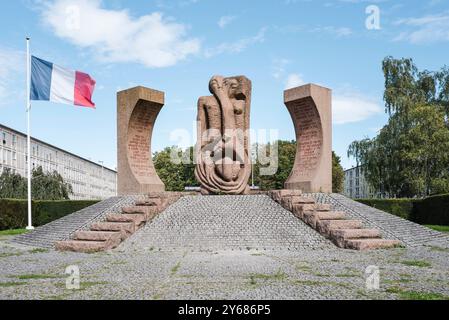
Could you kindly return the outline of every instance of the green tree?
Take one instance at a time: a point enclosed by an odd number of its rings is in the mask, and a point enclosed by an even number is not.
[[[194,146],[183,150],[176,146],[168,147],[161,151],[154,153],[153,162],[156,170],[168,191],[183,191],[186,186],[200,186],[194,175],[195,165],[193,162]],[[266,167],[268,164],[261,164],[259,160],[254,164],[254,183],[263,190],[280,189],[284,188],[284,184],[291,172],[294,163],[296,152],[296,141],[287,141],[280,140],[273,142],[274,146],[270,144],[264,145],[253,144],[255,150],[263,148],[267,151],[266,157],[270,156],[271,147],[278,148],[278,153],[277,157],[278,165],[277,169],[274,174],[268,175],[261,175],[261,168]],[[332,176],[336,178],[336,186],[340,186],[343,181],[343,170],[340,164],[340,158],[336,157]],[[173,158],[179,161],[172,161]]]
[[[332,153],[332,191],[335,193],[339,193],[343,192],[344,176],[344,171],[342,166],[341,165],[341,159],[333,150]]]
[[[263,190],[280,189],[284,188],[284,184],[291,172],[294,163],[296,151],[296,141],[287,141],[280,140],[273,142],[278,149],[278,167],[276,173],[272,175],[261,175],[261,168],[267,166],[257,161],[254,166],[254,176],[255,184]],[[270,144],[257,146],[257,143],[255,148],[265,148],[267,151],[266,157],[270,156]]]
[[[194,174],[195,165],[193,163],[193,147],[190,147],[185,150],[182,150],[176,146],[167,147],[163,150],[154,154],[153,160],[156,171],[163,182],[167,191],[184,191],[185,186],[198,186]],[[176,159],[180,160],[184,159],[184,161],[172,161],[172,154],[176,154]]]
[[[383,69],[385,77],[385,91],[384,96],[386,111],[389,115],[388,123],[382,128],[378,136],[372,139],[363,139],[352,143],[348,150],[348,156],[353,156],[363,167],[367,180],[376,190],[393,197],[408,197],[423,196],[439,193],[449,192],[449,69],[445,67],[437,72],[424,71],[419,72],[411,59],[395,59],[388,57],[383,60]]]
[[[57,171],[49,172],[44,172],[41,166],[32,171],[32,180],[31,182],[32,186],[31,190],[33,199],[40,200],[69,200],[69,195],[73,192],[72,188],[70,184],[65,182],[63,178]]]
[[[44,172],[41,166],[33,170],[32,175],[31,184],[32,198],[36,200],[64,200],[69,199],[69,195],[72,193],[72,189],[71,185],[65,182],[60,174],[55,171],[51,172]],[[12,173],[11,169],[5,169],[0,176],[0,198],[6,198],[23,199],[27,198],[27,179],[16,173]]]
[[[0,176],[0,198],[8,198],[12,199],[17,198],[22,199],[26,198],[27,194],[27,183],[25,179],[17,173],[13,173],[9,168],[5,168]]]

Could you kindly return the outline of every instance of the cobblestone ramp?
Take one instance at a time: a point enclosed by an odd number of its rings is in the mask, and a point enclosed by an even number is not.
[[[437,244],[449,245],[449,236],[445,234],[388,213],[355,201],[340,194],[333,194],[315,193],[310,195],[319,203],[324,203],[331,204],[335,210],[340,210],[345,212],[349,218],[362,220],[366,228],[376,228],[380,229],[385,239],[397,239],[407,246],[413,246]]]
[[[279,205],[266,195],[250,195],[248,196],[187,196],[182,198],[154,220],[121,245],[121,249],[175,249],[183,248],[199,250],[251,249],[306,249],[335,248],[333,244]]]
[[[137,197],[135,196],[122,196],[118,197],[112,197],[98,203],[49,223],[43,226],[37,228],[32,232],[20,235],[14,238],[11,242],[25,245],[44,248],[54,248],[55,242],[59,241],[68,240],[75,231],[86,229],[94,222],[102,220],[107,213],[119,213],[123,206],[133,205]]]

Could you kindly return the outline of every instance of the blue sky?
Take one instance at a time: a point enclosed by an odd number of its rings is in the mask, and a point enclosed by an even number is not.
[[[244,74],[253,81],[251,124],[253,129],[279,129],[279,139],[294,139],[293,125],[283,101],[283,91],[286,87],[313,82],[333,89],[333,148],[341,158],[346,169],[355,163],[346,157],[347,146],[354,140],[374,136],[387,120],[382,99],[384,82],[380,63],[385,56],[412,57],[420,69],[436,70],[449,62],[449,1],[337,0],[314,1],[302,0],[215,1],[209,0],[139,1],[109,0],[21,0],[17,1],[2,1],[0,19],[0,123],[25,132],[26,126],[24,83],[25,35],[31,35],[32,54],[68,68],[87,72],[98,81],[94,98],[97,110],[43,102],[33,102],[32,121],[33,136],[95,161],[102,161],[111,168],[116,167],[116,91],[139,85],[165,91],[166,103],[157,121],[153,138],[153,151],[175,144],[170,135],[176,128],[194,132],[197,97],[208,94],[208,81],[213,74],[232,75]],[[365,10],[370,4],[380,8],[380,30],[366,29],[365,22],[368,16]],[[193,136],[185,144],[194,143]]]

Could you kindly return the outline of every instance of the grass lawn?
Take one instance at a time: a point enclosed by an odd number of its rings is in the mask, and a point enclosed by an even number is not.
[[[437,231],[448,233],[449,233],[449,226],[439,225],[426,225],[426,227],[433,229]]]
[[[26,229],[15,229],[13,230],[6,230],[0,231],[0,236],[6,236],[17,235],[22,234],[28,232]]]

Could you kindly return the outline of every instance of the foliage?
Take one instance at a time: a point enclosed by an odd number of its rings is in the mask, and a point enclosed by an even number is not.
[[[449,225],[426,225],[426,227],[427,227],[440,232],[449,233]]]
[[[432,225],[449,226],[449,194],[445,194],[443,195],[431,196],[424,199],[357,199],[358,202],[371,206],[417,223]]]
[[[65,182],[60,174],[55,171],[51,172],[44,172],[41,166],[33,170],[31,182],[32,198],[36,200],[67,200],[72,192],[72,189],[71,185]],[[2,173],[0,176],[0,199],[4,199],[8,198],[13,199],[23,199],[27,198],[27,179],[23,177],[7,168]]]
[[[195,165],[193,161],[194,146],[181,151],[180,147],[172,146],[154,154],[153,161],[156,170],[168,191],[183,191],[186,186],[199,186],[194,175]],[[294,163],[296,152],[296,141],[287,141],[280,140],[265,145],[259,144],[253,144],[253,150],[266,150],[265,157],[269,157],[271,149],[279,148],[277,156],[278,164],[277,170],[271,175],[261,175],[261,169],[269,165],[261,161],[259,156],[257,161],[254,165],[254,183],[263,190],[282,189],[291,172]],[[333,187],[335,181],[335,186],[334,190],[342,190],[344,175],[343,169],[340,164],[340,158],[333,153]],[[179,159],[173,163],[172,158]]]
[[[340,193],[343,192],[344,182],[344,171],[342,166],[341,165],[341,159],[333,150],[332,153],[332,192],[336,193]]]
[[[193,163],[193,156],[194,148],[192,147],[182,150],[175,146],[167,147],[163,150],[154,154],[153,161],[157,173],[165,185],[166,191],[184,191],[185,186],[198,186],[198,183],[195,178],[194,173],[195,166]],[[172,157],[171,156],[173,153],[179,161],[171,161]],[[184,159],[184,161],[180,160]]]
[[[386,111],[389,115],[389,121],[381,130],[378,136],[372,139],[368,138],[353,142],[349,147],[348,154],[356,159],[357,163],[363,165],[366,177],[371,186],[382,193],[391,197],[421,197],[433,194],[449,192],[449,69],[445,67],[438,72],[423,71],[419,72],[411,59],[402,59],[398,60],[388,57],[383,60],[383,69],[385,77],[385,91],[384,96]]]
[[[440,195],[434,196],[429,197],[420,201],[416,201],[414,205],[414,210],[413,210],[411,219],[416,222],[422,224],[440,225],[444,225],[449,226],[449,194]]]
[[[275,148],[278,147],[278,167],[276,172],[271,175],[261,175],[261,168],[268,166],[260,161],[260,156],[254,166],[254,177],[255,185],[259,186],[263,190],[281,189],[284,188],[284,184],[291,172],[294,163],[296,151],[296,141],[285,141],[279,140],[273,143]],[[270,150],[271,144],[264,145],[260,144],[255,146],[256,150],[267,150],[266,157],[270,156]]]
[[[364,204],[375,208],[392,214],[400,217],[406,219],[410,220],[413,209],[414,203],[414,199],[358,199],[357,201]]]
[[[13,173],[9,168],[5,168],[0,176],[0,198],[14,198],[23,199],[27,197],[27,186],[26,179],[16,173]]]
[[[37,169],[33,170],[32,175],[32,182],[31,180],[32,187],[32,195],[33,199],[44,200],[69,200],[69,194],[73,193],[71,185],[65,182],[61,175],[56,171],[44,173],[42,167],[39,166]]]
[[[11,236],[23,234],[28,232],[28,230],[24,229],[10,229],[6,230],[0,231],[0,236]]]
[[[69,200],[55,201],[48,201],[32,200],[32,206],[33,226],[40,226],[82,209],[98,202],[94,200],[73,201]],[[0,230],[18,229],[27,226],[27,200],[17,199],[0,199]]]

